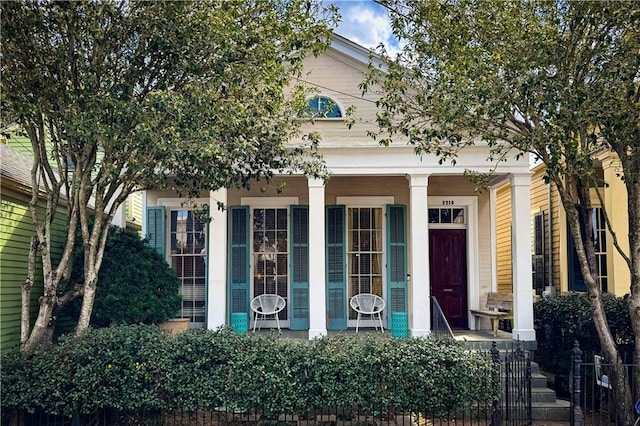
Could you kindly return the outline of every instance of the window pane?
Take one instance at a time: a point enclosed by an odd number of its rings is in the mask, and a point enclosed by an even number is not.
[[[255,209],[254,212],[254,230],[257,230],[264,229],[264,210],[260,209]]]
[[[451,223],[452,220],[451,215],[451,209],[441,209],[440,211],[440,215],[441,223]]]
[[[272,230],[276,228],[276,214],[275,210],[271,209],[267,209],[265,212],[265,229],[270,229]]]
[[[428,219],[429,223],[438,223],[440,222],[439,217],[439,209],[435,208],[431,208],[428,210],[428,214],[429,218]]]
[[[465,220],[464,209],[454,208],[453,211],[453,223],[461,224],[465,224]]]
[[[282,229],[287,229],[287,210],[285,209],[278,209],[277,212],[277,229],[283,230]]]

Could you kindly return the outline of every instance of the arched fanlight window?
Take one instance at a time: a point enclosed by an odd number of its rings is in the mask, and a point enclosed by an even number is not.
[[[337,103],[331,99],[325,96],[316,96],[308,100],[308,116],[311,118],[342,118],[342,113]]]

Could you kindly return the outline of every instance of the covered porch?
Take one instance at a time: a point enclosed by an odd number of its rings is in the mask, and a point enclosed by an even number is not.
[[[414,337],[429,336],[433,331],[431,299],[436,297],[452,329],[480,331],[491,328],[488,320],[474,317],[469,310],[484,308],[488,293],[497,291],[497,188],[508,184],[510,189],[510,246],[512,254],[513,335],[523,341],[536,341],[533,326],[529,193],[530,177],[527,164],[505,164],[489,191],[479,192],[464,174],[465,169],[482,170],[487,167],[483,149],[469,150],[456,167],[439,165],[436,159],[419,159],[408,146],[379,149],[340,146],[337,150],[325,149],[325,158],[333,176],[328,181],[297,175],[276,176],[269,184],[257,182],[248,189],[222,189],[205,193],[197,200],[180,199],[170,191],[146,192],[145,204],[148,214],[143,234],[157,233],[160,248],[183,282],[183,317],[190,317],[192,326],[213,329],[231,323],[232,314],[246,314],[253,328],[250,300],[261,294],[278,294],[286,300],[286,307],[278,316],[281,327],[311,339],[356,327],[356,314],[349,306],[350,298],[359,293],[373,293],[383,298],[386,305],[381,318],[385,328],[390,328],[394,312],[407,316],[408,335]],[[202,221],[188,207],[193,204],[210,206],[208,221]],[[261,320],[262,327],[275,327],[275,320]],[[365,320],[360,327],[374,326]]]

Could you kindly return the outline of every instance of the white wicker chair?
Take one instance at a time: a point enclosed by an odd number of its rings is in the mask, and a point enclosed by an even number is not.
[[[269,316],[274,316],[277,326],[279,332],[280,330],[279,317],[278,313],[285,308],[286,302],[284,298],[276,294],[262,294],[252,299],[250,306],[254,314],[254,318],[253,331],[255,332],[257,323],[259,319],[265,319]]]
[[[354,296],[350,300],[350,306],[358,313],[356,327],[356,333],[358,332],[359,324],[362,315],[370,315],[374,320],[374,324],[377,331],[377,326],[375,322],[376,316],[380,324],[381,333],[384,333],[383,325],[381,317],[381,313],[385,307],[385,302],[380,296],[369,293],[361,293]]]

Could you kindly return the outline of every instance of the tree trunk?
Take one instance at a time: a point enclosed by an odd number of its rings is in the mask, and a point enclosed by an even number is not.
[[[38,246],[38,240],[36,236],[31,238],[28,259],[28,263],[27,276],[25,280],[21,285],[21,325],[20,344],[23,346],[28,339],[30,330],[30,311],[31,293],[35,279],[36,257]]]
[[[94,303],[97,283],[97,277],[95,273],[91,273],[86,275],[85,276],[86,283],[85,281],[84,291],[81,309],[76,330],[76,336],[83,336],[88,330]]]
[[[636,391],[635,400],[640,399],[640,179],[637,172],[629,176],[625,175],[625,184],[627,189],[628,201],[629,244],[631,264],[630,273],[631,284],[630,288],[629,311],[632,328],[635,338],[633,362],[635,366],[634,373],[635,382],[634,387]],[[640,170],[640,159],[631,159],[625,166],[637,171]]]
[[[589,188],[588,184],[578,178],[567,177],[568,190],[558,187],[570,230],[575,242],[576,252],[580,265],[582,275],[588,290],[589,301],[593,311],[592,316],[594,324],[606,362],[611,365],[609,376],[614,392],[616,407],[617,424],[630,426],[634,424],[631,388],[614,338],[608,324],[602,300],[602,296],[598,281],[595,251],[592,238],[591,207]],[[582,214],[582,224],[578,216]]]
[[[51,292],[49,289],[57,287],[53,282],[54,273],[49,273],[45,280],[45,294],[41,297],[39,313],[33,328],[28,338],[24,343],[22,347],[23,354],[30,355],[37,349],[42,346],[47,346],[51,344],[56,323],[57,299],[55,291]]]

